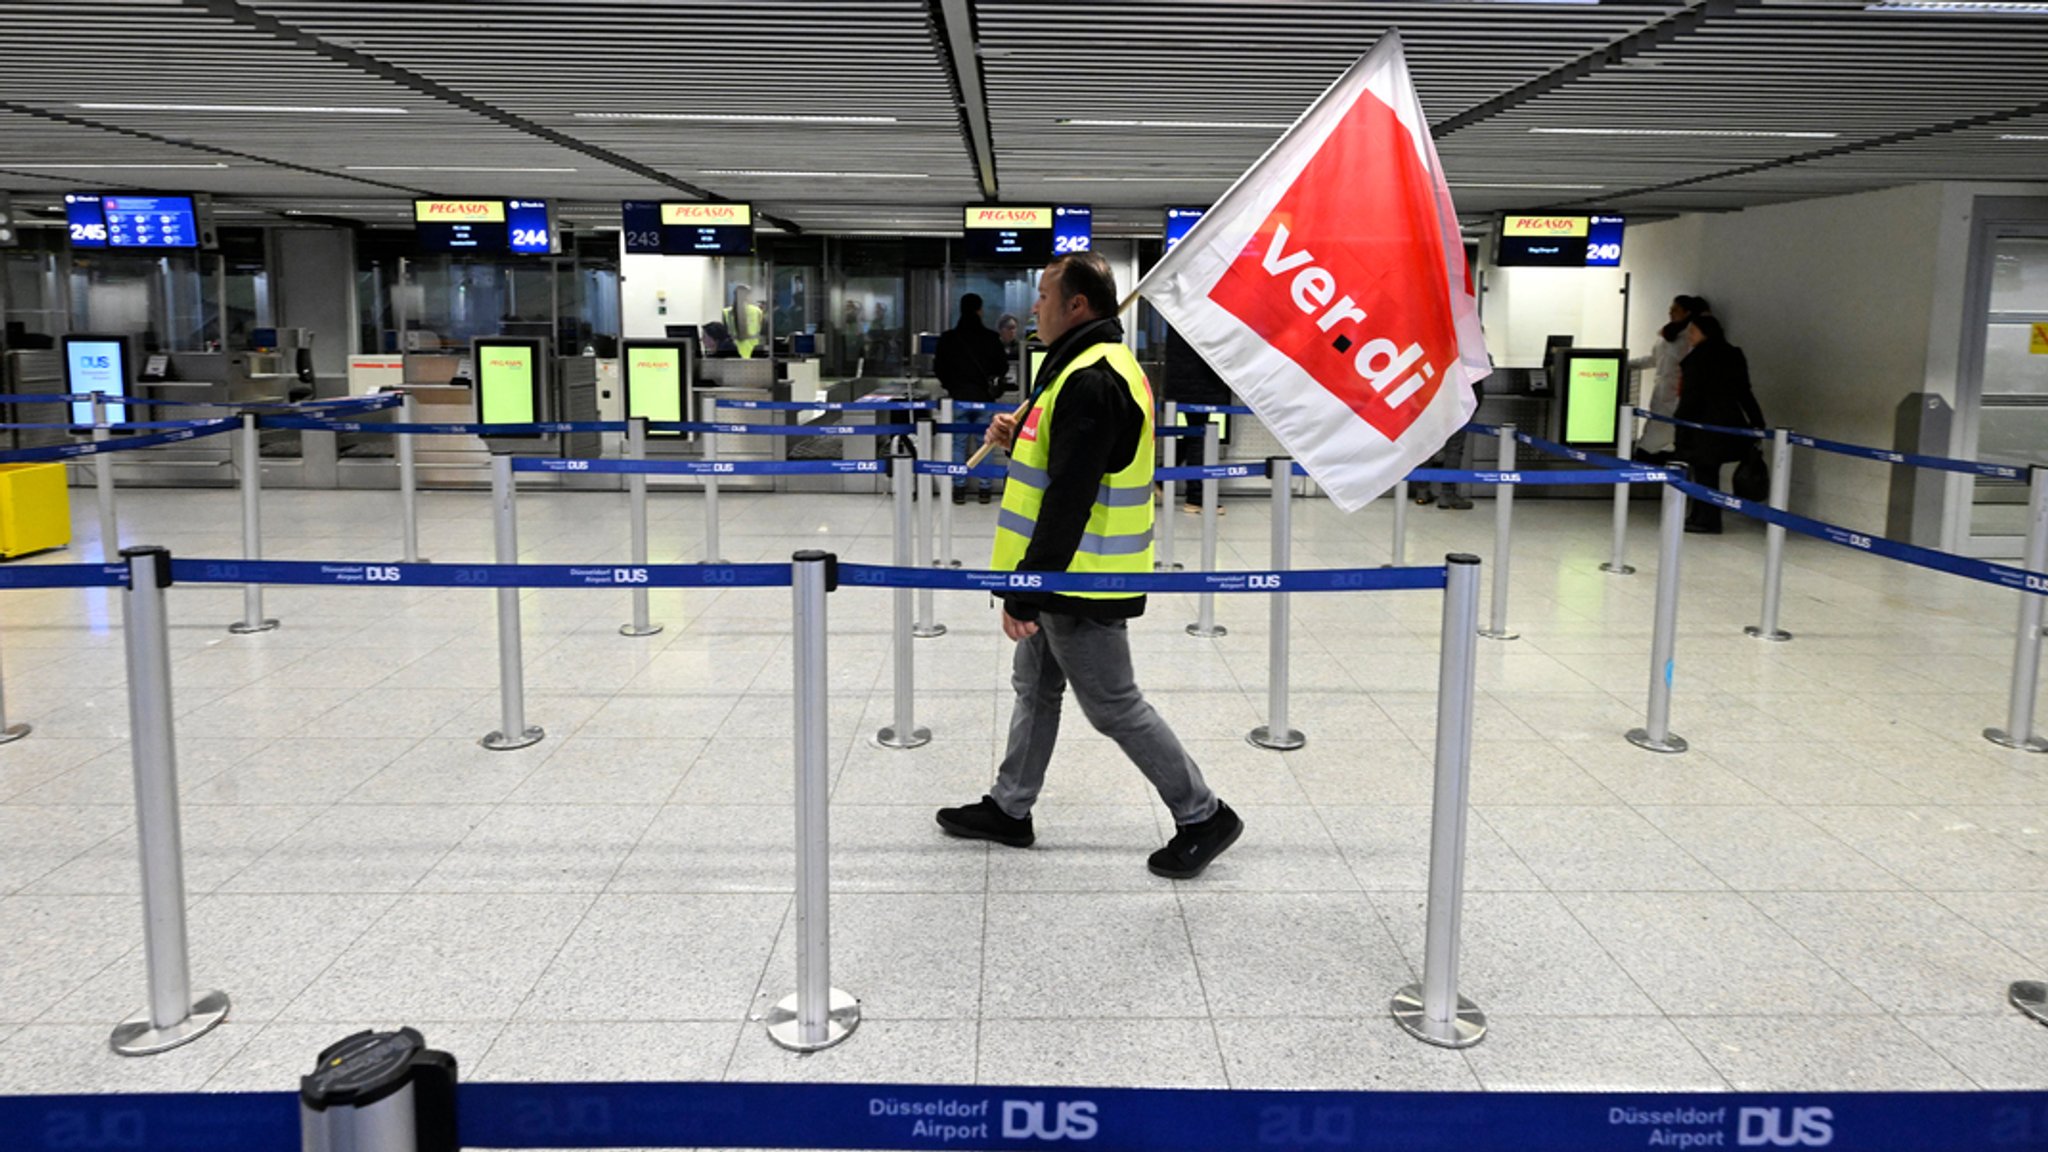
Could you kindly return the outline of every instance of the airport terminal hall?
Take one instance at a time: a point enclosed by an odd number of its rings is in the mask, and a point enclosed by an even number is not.
[[[472,1148],[1484,1152],[1823,1147],[1857,1152],[2048,1151],[2048,3],[1911,0],[487,0],[0,0],[0,1148],[170,1152],[449,1152]]]

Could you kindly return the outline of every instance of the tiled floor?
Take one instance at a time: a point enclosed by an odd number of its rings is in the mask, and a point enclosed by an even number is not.
[[[270,590],[276,633],[231,637],[240,590],[180,586],[171,603],[194,974],[235,998],[230,1024],[171,1055],[129,1061],[107,1053],[107,1031],[144,1001],[120,637],[103,591],[12,592],[0,601],[8,712],[37,731],[0,751],[0,1091],[289,1088],[321,1045],[362,1026],[418,1025],[476,1078],[787,1078],[1385,1088],[2048,1088],[2048,1032],[2003,1004],[2009,981],[2048,976],[2048,759],[1996,749],[1976,733],[2003,718],[2014,595],[1794,538],[1779,646],[1742,636],[1757,607],[1761,534],[1742,523],[1721,539],[1687,539],[1674,723],[1693,751],[1656,757],[1620,739],[1643,716],[1654,571],[1648,504],[1638,505],[1634,578],[1606,576],[1607,504],[1521,501],[1509,644],[1481,640],[1463,977],[1494,1029],[1478,1048],[1446,1053],[1407,1039],[1383,1008],[1421,963],[1439,597],[1423,592],[1294,597],[1292,717],[1309,746],[1277,755],[1244,744],[1265,705],[1267,603],[1256,596],[1220,600],[1224,639],[1189,638],[1190,600],[1160,597],[1133,633],[1142,681],[1250,830],[1202,881],[1168,884],[1142,868],[1168,829],[1162,808],[1108,742],[1070,723],[1028,852],[944,840],[930,810],[981,794],[1007,721],[1006,645],[985,595],[940,594],[946,637],[916,642],[925,749],[882,751],[867,740],[891,716],[887,595],[849,588],[831,598],[835,982],[866,1000],[866,1024],[843,1048],[801,1059],[774,1049],[749,1014],[793,988],[789,600],[782,589],[654,593],[658,637],[624,639],[624,594],[549,590],[524,597],[529,717],[546,741],[502,755],[475,746],[496,721],[493,597],[458,589]],[[823,544],[850,560],[887,560],[888,507],[880,496],[727,496],[723,545],[731,560],[770,560]],[[398,551],[392,495],[280,492],[265,507],[272,557],[389,560]],[[622,495],[531,493],[521,499],[522,553],[531,562],[617,562],[625,551]],[[128,536],[196,557],[236,553],[238,508],[230,492],[124,491]],[[1296,503],[1297,565],[1375,565],[1387,558],[1386,504],[1349,518],[1311,500]],[[443,561],[490,555],[486,497],[437,492],[423,497],[427,554]],[[1409,555],[1490,551],[1491,515],[1415,510]],[[702,507],[692,494],[654,498],[656,560],[697,559]],[[1238,500],[1222,523],[1222,566],[1261,567],[1269,531],[1262,501]],[[80,542],[59,561],[97,557],[90,498],[74,500]],[[985,540],[994,509],[968,505],[959,538]],[[1178,517],[1182,556],[1194,555],[1195,519]]]

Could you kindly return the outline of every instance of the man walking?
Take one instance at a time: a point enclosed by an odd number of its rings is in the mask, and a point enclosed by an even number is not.
[[[982,322],[983,298],[977,293],[966,293],[961,299],[958,325],[941,335],[934,357],[933,370],[946,394],[957,404],[965,402],[985,403],[994,400],[996,387],[1005,372],[1005,356],[1001,337]],[[953,463],[965,463],[971,447],[969,437],[953,436]],[[955,477],[951,491],[954,504],[964,503],[967,477]],[[985,478],[978,480],[980,502],[989,503],[991,483]]]
[[[1146,378],[1122,340],[1113,273],[1098,253],[1059,256],[1042,272],[1035,312],[1048,353],[1020,413],[996,415],[984,439],[1011,452],[991,565],[995,570],[1146,575],[1152,570],[1154,440],[1152,396]],[[1069,685],[1091,725],[1114,741],[1148,778],[1172,813],[1178,830],[1147,862],[1153,875],[1192,880],[1240,837],[1243,821],[1209,789],[1192,758],[1135,683],[1126,624],[1144,611],[1144,596],[1119,592],[1053,593],[1004,591],[1003,631],[1017,646],[1013,667],[1015,702],[1007,750],[990,793],[973,805],[939,810],[936,820],[948,834],[1024,848],[1034,842],[1031,815],[1056,743],[1063,698]]]

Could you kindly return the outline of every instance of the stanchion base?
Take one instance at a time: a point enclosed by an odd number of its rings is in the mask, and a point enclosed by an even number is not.
[[[1228,629],[1221,625],[1213,625],[1205,629],[1200,623],[1192,623],[1186,626],[1186,634],[1202,638],[1214,638],[1228,635]]]
[[[1628,731],[1624,736],[1630,743],[1650,751],[1670,754],[1685,753],[1689,747],[1688,743],[1680,736],[1668,733],[1663,740],[1653,739],[1646,729],[1639,728]]]
[[[953,559],[939,566],[957,570],[963,567],[961,560]]]
[[[110,1036],[110,1047],[115,1053],[126,1056],[148,1056],[171,1050],[197,1039],[221,1023],[226,1017],[230,1007],[228,995],[217,990],[206,993],[195,1002],[188,1017],[163,1029],[153,1027],[147,1009],[121,1023]]]
[[[1294,750],[1305,746],[1306,740],[1304,734],[1288,727],[1277,739],[1272,733],[1269,725],[1260,725],[1251,730],[1246,737],[1248,743],[1259,748],[1278,751]]]
[[[14,742],[23,738],[30,734],[33,726],[25,723],[10,726],[0,730],[0,745]]]
[[[2030,736],[2023,739],[2016,739],[2003,729],[1997,728],[1986,728],[1982,734],[1985,739],[2004,747],[2034,753],[2048,752],[2048,741],[2038,737]]]
[[[1477,635],[1483,638],[1499,641],[1513,641],[1519,639],[1519,634],[1511,630],[1496,630],[1488,628],[1482,628],[1477,631]]]
[[[2009,991],[2010,1003],[2038,1022],[2048,1025],[2048,983],[2037,981],[2022,981],[2013,983]]]
[[[812,1041],[803,1040],[797,1016],[797,996],[792,994],[780,1001],[764,1017],[768,1036],[778,1047],[797,1052],[813,1052],[833,1047],[850,1037],[857,1028],[861,1019],[859,1000],[844,991],[834,988],[829,990],[829,1007],[824,1038]]]
[[[1420,984],[1411,984],[1398,990],[1389,1006],[1395,1022],[1412,1036],[1434,1046],[1456,1049],[1471,1047],[1483,1040],[1487,1029],[1487,1021],[1481,1009],[1470,1000],[1462,996],[1457,997],[1457,1008],[1451,1021],[1437,1022],[1429,1019],[1424,1008],[1423,992]]]
[[[540,726],[527,727],[522,734],[515,738],[509,738],[501,731],[492,731],[480,740],[479,744],[487,750],[500,751],[516,750],[536,744],[544,738],[544,731]]]
[[[1600,571],[1612,574],[1625,576],[1635,574],[1637,569],[1633,566],[1624,563],[1619,565],[1609,562],[1604,562],[1598,566]]]
[[[945,635],[947,631],[947,627],[939,622],[928,625],[915,625],[912,630],[912,635],[917,638],[933,638]]]
[[[231,634],[242,635],[255,634],[274,630],[279,627],[279,621],[275,619],[265,619],[253,624],[245,621],[239,621],[230,625],[228,630]]]
[[[1184,565],[1177,562],[1169,564],[1155,561],[1154,566],[1154,571],[1184,571]]]
[[[881,729],[873,739],[874,746],[898,749],[910,749],[920,747],[930,742],[931,736],[929,729],[922,727],[912,727],[907,739],[898,738],[896,729],[892,726]]]
[[[620,626],[619,632],[622,636],[639,638],[658,634],[663,631],[664,626],[658,624],[650,625],[644,629],[632,624]]]
[[[1771,631],[1767,633],[1759,626],[1745,626],[1744,633],[1751,637],[1776,642],[1785,642],[1793,638],[1792,634],[1781,629]]]
[[[416,557],[411,559],[405,559],[401,558],[397,563],[431,563],[431,559],[424,557]]]

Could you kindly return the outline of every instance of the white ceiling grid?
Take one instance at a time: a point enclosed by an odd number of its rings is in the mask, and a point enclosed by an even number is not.
[[[648,0],[368,3],[363,0],[130,0],[0,3],[0,188],[27,193],[119,187],[210,191],[224,207],[396,224],[413,194],[549,196],[578,224],[615,222],[618,199],[702,194],[751,201],[788,226],[820,232],[954,233],[960,205],[983,199],[946,39],[945,12],[968,13],[1001,199],[1095,204],[1101,234],[1156,233],[1163,205],[1208,203],[1341,71],[1387,29],[1399,28],[1460,207],[1469,215],[1548,206],[1607,207],[1638,214],[1741,206],[1937,179],[2048,181],[2048,16],[1876,11],[1864,0],[1669,0],[1638,2],[1137,0],[801,0],[740,4]],[[88,107],[109,104],[263,105],[364,111],[198,112]]]

